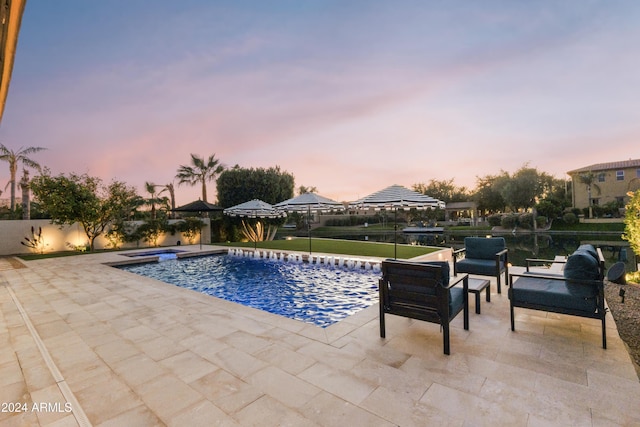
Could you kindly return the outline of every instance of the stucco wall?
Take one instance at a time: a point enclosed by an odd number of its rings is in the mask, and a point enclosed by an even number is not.
[[[45,244],[45,252],[66,251],[70,249],[68,245],[85,245],[88,240],[80,224],[62,227],[51,224],[49,220],[2,220],[0,224],[0,255],[10,255],[32,253],[36,251],[19,243],[27,237],[32,237],[31,226],[37,231],[42,226],[42,233]],[[158,242],[160,246],[176,245],[179,240],[183,244],[188,244],[187,240],[180,232],[173,235],[167,235],[161,236]],[[203,218],[205,225],[202,234],[202,243],[210,243],[209,219]],[[95,240],[95,249],[103,249],[108,248],[109,242],[101,236]],[[123,248],[149,247],[149,243],[141,241],[139,244],[133,243],[122,245]],[[199,243],[200,239],[196,237],[194,243]]]

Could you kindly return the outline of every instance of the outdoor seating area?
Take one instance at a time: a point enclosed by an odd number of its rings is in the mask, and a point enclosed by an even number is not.
[[[483,425],[639,425],[640,383],[628,353],[608,312],[606,351],[598,343],[600,324],[599,320],[523,308],[515,312],[516,331],[509,328],[509,298],[494,291],[482,314],[471,314],[469,330],[465,330],[463,315],[450,320],[452,355],[444,355],[438,329],[434,324],[401,316],[386,316],[386,339],[379,337],[379,307],[374,305],[334,325],[321,328],[120,271],[104,264],[120,259],[116,252],[2,264],[0,268],[0,402],[57,402],[63,410],[55,412],[0,413],[0,425],[81,425],[83,414],[92,425],[209,425],[211,420],[227,425],[341,425],[422,426],[426,424]],[[180,246],[180,250],[199,251],[197,246]],[[72,413],[63,411],[67,402],[74,408]]]

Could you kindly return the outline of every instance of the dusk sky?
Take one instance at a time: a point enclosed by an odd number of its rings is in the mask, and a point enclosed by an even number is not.
[[[28,0],[23,18],[11,84],[0,130],[0,142],[12,149],[40,145],[48,150],[31,156],[56,174],[76,172],[125,181],[142,193],[145,180],[164,185],[174,180],[178,166],[189,163],[191,152],[206,157],[214,153],[226,167],[278,167],[294,175],[296,186],[316,186],[320,194],[341,201],[351,201],[393,184],[406,185],[453,179],[456,185],[475,188],[476,177],[516,171],[525,164],[563,179],[570,170],[596,163],[640,158],[640,1],[396,1],[300,0],[278,1],[157,0],[63,1]],[[199,198],[200,187],[178,186],[178,205]],[[0,184],[3,190],[8,178],[8,164],[0,164]],[[215,201],[215,185],[210,186],[209,201]]]

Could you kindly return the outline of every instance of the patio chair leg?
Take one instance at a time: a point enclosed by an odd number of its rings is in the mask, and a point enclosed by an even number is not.
[[[510,311],[511,329],[513,331],[515,331],[514,311],[514,308],[512,304],[510,304]]]
[[[450,355],[450,345],[449,328],[449,324],[447,323],[443,325],[442,326],[443,330],[444,350],[444,354],[449,355]]]

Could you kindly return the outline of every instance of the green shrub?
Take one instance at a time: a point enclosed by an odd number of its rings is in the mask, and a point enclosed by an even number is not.
[[[538,214],[544,217],[548,217],[555,218],[561,214],[562,208],[561,206],[548,200],[543,200],[536,205],[536,210]]]
[[[562,218],[563,222],[568,225],[573,225],[578,223],[579,222],[578,218],[576,214],[572,212],[571,212],[564,214]]]
[[[546,227],[548,223],[549,222],[547,217],[542,215],[536,217],[536,225],[541,228]]]
[[[488,220],[489,225],[494,227],[497,226],[501,226],[502,224],[501,219],[502,221],[502,214],[492,214],[487,217],[487,222]]]
[[[517,223],[517,216],[515,215],[504,215],[501,220],[501,226],[505,228],[515,228]]]
[[[624,224],[625,222],[625,229],[622,238],[625,240],[629,241],[631,248],[635,254],[640,254],[640,190],[635,192],[626,206],[625,217]]]
[[[532,229],[533,227],[533,214],[531,213],[524,213],[517,216],[517,224],[521,227],[527,229]]]
[[[182,233],[187,240],[189,244],[194,244],[196,238],[200,234],[201,230],[204,225],[203,221],[199,218],[195,217],[187,217],[181,221],[176,224],[176,229]]]

